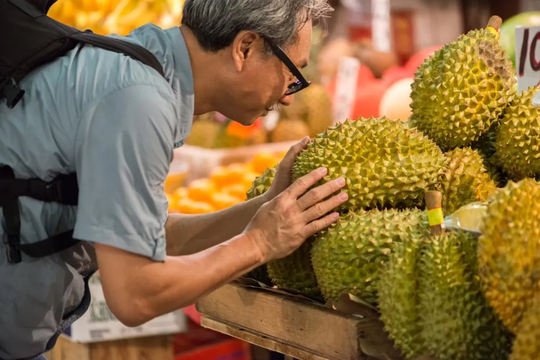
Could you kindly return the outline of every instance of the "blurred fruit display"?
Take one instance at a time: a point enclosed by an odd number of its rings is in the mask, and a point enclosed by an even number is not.
[[[192,181],[188,184],[179,183],[176,181],[179,174],[170,174],[165,184],[175,183],[178,187],[166,187],[166,191],[169,202],[169,211],[187,214],[199,214],[222,210],[242,202],[246,200],[246,192],[250,189],[255,178],[259,176],[268,168],[273,167],[281,161],[285,154],[284,152],[272,153],[274,152],[259,152],[249,162],[243,163],[235,163],[228,165],[215,167],[208,178],[200,178]]]
[[[126,35],[134,29],[150,22],[165,29],[180,24],[182,15],[183,0],[61,0],[54,4],[49,11],[49,16],[58,21],[82,30],[89,29],[96,33],[104,35],[113,34]]]

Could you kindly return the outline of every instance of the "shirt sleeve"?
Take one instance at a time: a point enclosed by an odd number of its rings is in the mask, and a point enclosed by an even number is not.
[[[74,238],[108,245],[148,257],[156,261],[165,261],[165,226],[168,204],[164,191],[164,183],[173,156],[175,123],[176,119],[172,99],[161,92],[153,85],[136,85],[124,88],[106,96],[86,112],[77,133],[76,158],[76,168],[79,186],[79,200],[74,234]]]

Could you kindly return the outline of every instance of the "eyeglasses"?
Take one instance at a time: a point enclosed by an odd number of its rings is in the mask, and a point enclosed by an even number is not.
[[[265,39],[270,46],[273,52],[287,67],[296,78],[297,80],[289,85],[287,91],[285,92],[285,96],[291,95],[300,91],[308,87],[312,83],[306,80],[298,69],[290,59],[280,47],[276,45],[269,39]]]

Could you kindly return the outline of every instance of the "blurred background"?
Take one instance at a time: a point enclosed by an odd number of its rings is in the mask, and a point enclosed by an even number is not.
[[[329,0],[336,11],[326,27],[320,26],[315,30],[310,65],[303,75],[314,83],[296,96],[293,104],[258,120],[253,126],[244,127],[218,113],[210,113],[196,117],[186,145],[177,150],[165,186],[170,212],[197,214],[221,210],[244,201],[254,179],[267,168],[276,166],[292,144],[307,135],[314,136],[345,117],[385,116],[406,121],[409,116],[410,88],[416,69],[437,49],[471,29],[486,27],[490,15],[499,15],[505,20],[501,32],[501,43],[512,59],[515,51],[514,30],[517,25],[540,26],[540,0]],[[191,307],[184,310],[181,325],[169,327],[163,325],[128,331],[111,317],[101,323],[99,332],[88,318],[81,320],[71,332],[72,340],[76,333],[91,340],[87,347],[99,346],[100,341],[109,340],[101,349],[102,359],[158,358],[148,354],[155,349],[161,349],[177,360],[212,359],[264,360],[279,359],[283,357],[201,328],[199,314]],[[53,18],[82,30],[90,29],[97,33],[126,35],[135,28],[150,22],[164,28],[180,25],[183,0],[59,0],[51,9],[50,14]],[[172,334],[175,341],[143,346],[143,340],[116,344],[124,337]],[[75,346],[63,339],[55,353],[48,356],[53,360],[71,359],[69,348]],[[94,300],[101,312],[109,313],[104,301]],[[120,335],[111,338],[112,328]],[[99,292],[99,280],[93,284]],[[148,355],[140,358],[139,351]]]

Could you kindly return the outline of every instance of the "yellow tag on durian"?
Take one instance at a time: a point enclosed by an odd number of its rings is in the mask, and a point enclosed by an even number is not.
[[[428,210],[428,215],[429,225],[432,226],[442,225],[444,222],[444,218],[442,208],[436,208],[434,209]]]

